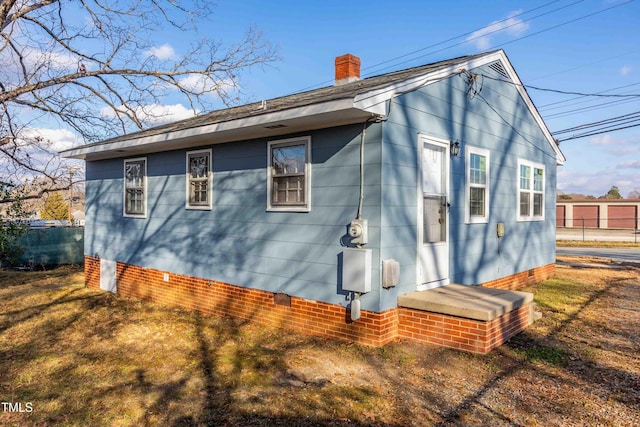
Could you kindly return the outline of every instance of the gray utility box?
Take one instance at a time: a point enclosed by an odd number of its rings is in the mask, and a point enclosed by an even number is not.
[[[371,291],[372,261],[372,250],[359,248],[344,248],[343,252],[342,275],[342,289],[348,291],[359,293],[366,293]]]

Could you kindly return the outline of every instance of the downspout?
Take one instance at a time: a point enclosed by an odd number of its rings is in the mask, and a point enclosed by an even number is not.
[[[369,124],[377,119],[376,117],[371,117],[364,122],[363,127],[361,134],[360,149],[360,177],[359,200],[357,214],[357,219],[360,220],[363,218],[362,216],[364,197],[365,159],[365,148],[366,130]]]
[[[359,220],[363,219],[362,215],[364,198],[364,190],[365,148],[366,130],[369,124],[373,122],[378,123],[387,121],[392,110],[393,102],[395,94],[392,94],[389,103],[389,108],[384,118],[379,115],[376,115],[367,119],[363,125],[363,129],[361,133],[360,152],[360,190],[359,201],[357,215],[357,219]]]

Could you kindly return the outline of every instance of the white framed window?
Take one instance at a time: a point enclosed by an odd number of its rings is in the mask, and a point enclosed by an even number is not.
[[[309,136],[268,142],[267,187],[267,211],[283,211],[306,212],[310,211],[310,179],[311,167],[310,158],[311,140]]]
[[[202,209],[207,210],[211,209],[212,205],[212,149],[206,149],[204,150],[191,151],[186,153],[186,209]]]
[[[544,220],[545,214],[545,169],[544,165],[530,162],[523,160],[518,160],[518,208],[517,217],[519,221],[529,221]]]
[[[147,199],[147,162],[145,158],[124,159],[124,174],[123,197],[123,215],[129,217],[146,218]]]
[[[488,150],[473,147],[467,145],[465,148],[465,160],[466,164],[465,181],[465,223],[487,223],[489,219],[490,181],[490,154]]]

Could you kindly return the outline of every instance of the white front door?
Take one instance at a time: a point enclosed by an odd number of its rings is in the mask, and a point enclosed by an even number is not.
[[[449,191],[449,142],[420,135],[419,139],[420,155],[420,168],[418,188],[418,258],[417,262],[418,284],[418,290],[425,290],[449,284],[449,241],[448,237]]]

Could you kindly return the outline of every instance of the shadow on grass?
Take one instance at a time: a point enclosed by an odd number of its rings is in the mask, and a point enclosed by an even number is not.
[[[308,341],[294,338],[274,345],[274,337],[268,330],[254,337],[243,336],[242,329],[250,322],[203,316],[199,313],[180,311],[117,297],[113,295],[59,284],[29,287],[3,301],[0,319],[0,341],[11,343],[0,350],[0,397],[3,401],[34,402],[34,413],[28,416],[33,424],[53,425],[60,424],[111,425],[109,417],[115,413],[131,425],[337,425],[367,426],[372,424],[331,418],[330,412],[338,412],[345,399],[369,399],[370,390],[352,389],[332,391],[323,383],[311,383],[289,376],[286,360],[287,352]],[[170,345],[171,336],[163,328],[177,328],[178,334],[188,334],[184,352],[173,351],[173,355],[191,362],[185,365],[178,361],[167,371],[171,374],[163,379],[159,374],[164,369],[150,352],[163,351],[153,346],[145,346],[137,340],[154,339],[154,334],[162,334],[161,342]],[[298,391],[321,396],[317,402],[302,402],[286,398],[273,416],[269,415],[268,400],[282,394],[295,395]],[[24,424],[25,418],[19,414],[0,414],[0,423]],[[237,398],[247,383],[253,382],[262,393]],[[263,405],[260,411],[253,413],[248,409],[253,403]],[[33,305],[25,307],[21,304],[26,295]],[[144,334],[126,336],[140,328]],[[173,360],[161,358],[162,362],[172,364]],[[154,324],[159,320],[167,323],[161,326]],[[303,415],[297,416],[296,411],[303,409]]]
[[[546,367],[552,367],[560,369],[574,377],[573,386],[579,388],[587,384],[595,389],[598,394],[604,394],[633,410],[640,407],[640,396],[636,391],[640,382],[640,376],[630,372],[605,365],[594,360],[591,356],[572,349],[566,341],[572,338],[564,335],[576,322],[581,321],[581,315],[599,301],[611,297],[614,289],[630,279],[619,279],[609,280],[606,286],[591,293],[588,298],[545,336],[536,336],[525,330],[494,351],[509,361],[510,366],[493,377],[479,389],[453,408],[443,414],[443,420],[437,426],[457,425],[466,411],[474,405],[489,411],[509,425],[520,425],[507,417],[492,410],[482,402],[483,398],[499,387],[503,381],[525,370],[532,370],[541,378],[546,377],[554,381],[558,380]],[[562,407],[558,406],[554,409],[562,416],[572,416],[563,411]]]
[[[487,403],[508,379],[517,377],[526,371],[545,381],[558,381],[557,372],[567,373],[562,380],[572,382],[572,387],[589,387],[631,408],[637,408],[640,403],[636,389],[640,379],[637,375],[599,363],[568,344],[569,334],[584,312],[603,299],[610,298],[621,283],[613,281],[592,293],[573,312],[557,317],[562,320],[544,337],[525,331],[487,356],[465,355],[451,350],[424,348],[420,366],[407,361],[407,368],[431,368],[445,365],[452,360],[461,368],[493,363],[497,366],[480,386],[464,392],[459,400],[449,400],[445,389],[423,387],[410,369],[404,378],[402,366],[404,352],[403,347],[391,345],[377,350],[314,338],[301,338],[253,326],[250,332],[245,331],[251,320],[231,320],[171,309],[83,289],[60,286],[56,289],[33,289],[34,295],[41,295],[30,308],[6,300],[0,303],[4,309],[0,318],[0,339],[11,344],[0,350],[0,397],[4,401],[33,401],[37,412],[31,415],[32,424],[48,425],[59,424],[111,425],[114,413],[121,424],[185,426],[220,425],[300,425],[369,426],[382,425],[364,415],[363,407],[393,400],[390,410],[395,414],[385,425],[403,425],[427,413],[425,422],[414,420],[414,424],[456,425],[466,423],[479,410],[498,424],[519,425],[521,421],[495,405]],[[323,377],[307,378],[292,371],[289,363],[291,354],[308,349],[340,351],[349,356],[363,359],[385,386],[384,390],[365,385],[340,386]],[[24,424],[24,418],[4,418],[0,413],[0,423]],[[152,340],[161,333],[160,347],[154,343],[146,346],[138,340]],[[552,408],[561,416],[567,416],[568,407]],[[153,359],[161,351],[171,352],[170,358]],[[172,336],[185,339],[172,349]],[[437,383],[439,374],[424,380]],[[50,290],[56,290],[54,299],[47,300]],[[169,371],[159,363],[171,364]],[[140,335],[129,335],[139,329]],[[395,395],[384,394],[391,389]]]

